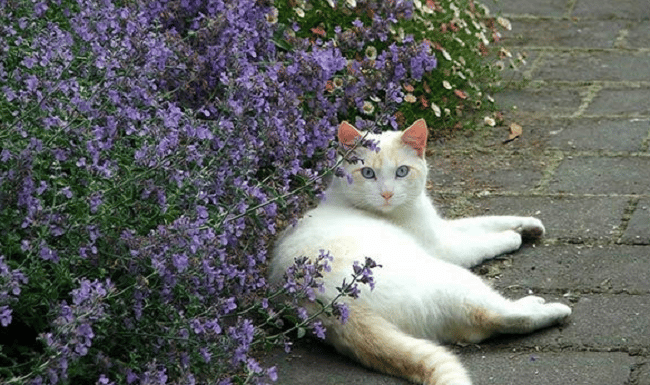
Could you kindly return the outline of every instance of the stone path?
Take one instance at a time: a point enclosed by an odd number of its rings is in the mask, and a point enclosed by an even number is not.
[[[548,233],[544,239],[513,254],[500,257],[475,269],[505,294],[515,297],[534,294],[571,304],[574,312],[565,325],[526,336],[498,338],[481,344],[453,348],[472,374],[475,384],[563,385],[567,384],[650,385],[650,5],[647,0],[486,0],[488,7],[511,20],[514,30],[504,36],[504,45],[514,53],[526,53],[528,64],[516,71],[507,69],[505,89],[494,97],[506,109],[505,124],[517,123],[523,127],[522,137],[504,145],[509,132],[503,127],[487,128],[471,135],[430,146],[431,194],[449,216],[496,214],[536,215],[545,223]],[[406,385],[405,381],[366,370],[318,343],[300,342],[290,355],[271,351],[266,361],[277,365],[280,385],[374,384],[385,385]]]

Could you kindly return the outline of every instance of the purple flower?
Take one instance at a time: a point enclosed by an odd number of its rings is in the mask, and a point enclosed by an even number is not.
[[[0,305],[0,323],[3,327],[7,327],[12,321],[12,309],[10,308],[6,305],[2,305],[1,307]]]

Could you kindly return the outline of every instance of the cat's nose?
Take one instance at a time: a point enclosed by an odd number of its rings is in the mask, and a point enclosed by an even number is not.
[[[387,191],[385,191],[380,194],[385,200],[389,200],[393,195],[393,192]]]

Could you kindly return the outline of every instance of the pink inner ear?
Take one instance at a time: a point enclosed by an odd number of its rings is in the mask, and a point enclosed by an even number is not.
[[[342,145],[351,147],[355,145],[356,138],[361,138],[361,133],[354,127],[346,121],[345,121],[340,124],[338,132],[338,140]]]
[[[422,157],[426,148],[428,130],[424,119],[420,119],[415,122],[407,129],[406,129],[402,135],[402,142],[416,150],[418,156]]]

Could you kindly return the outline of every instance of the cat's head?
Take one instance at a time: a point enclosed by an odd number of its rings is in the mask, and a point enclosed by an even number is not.
[[[335,185],[336,192],[339,196],[343,196],[348,203],[357,208],[382,213],[390,213],[412,203],[421,194],[425,187],[427,171],[427,167],[424,155],[427,138],[427,125],[421,118],[403,132],[385,132],[381,134],[369,134],[359,131],[349,123],[344,122],[339,126],[338,139],[344,150],[354,148],[352,155],[360,161],[354,162],[348,162],[344,160],[341,165],[351,177],[353,183],[347,183],[344,178]],[[362,138],[378,142],[379,152],[357,145]]]

